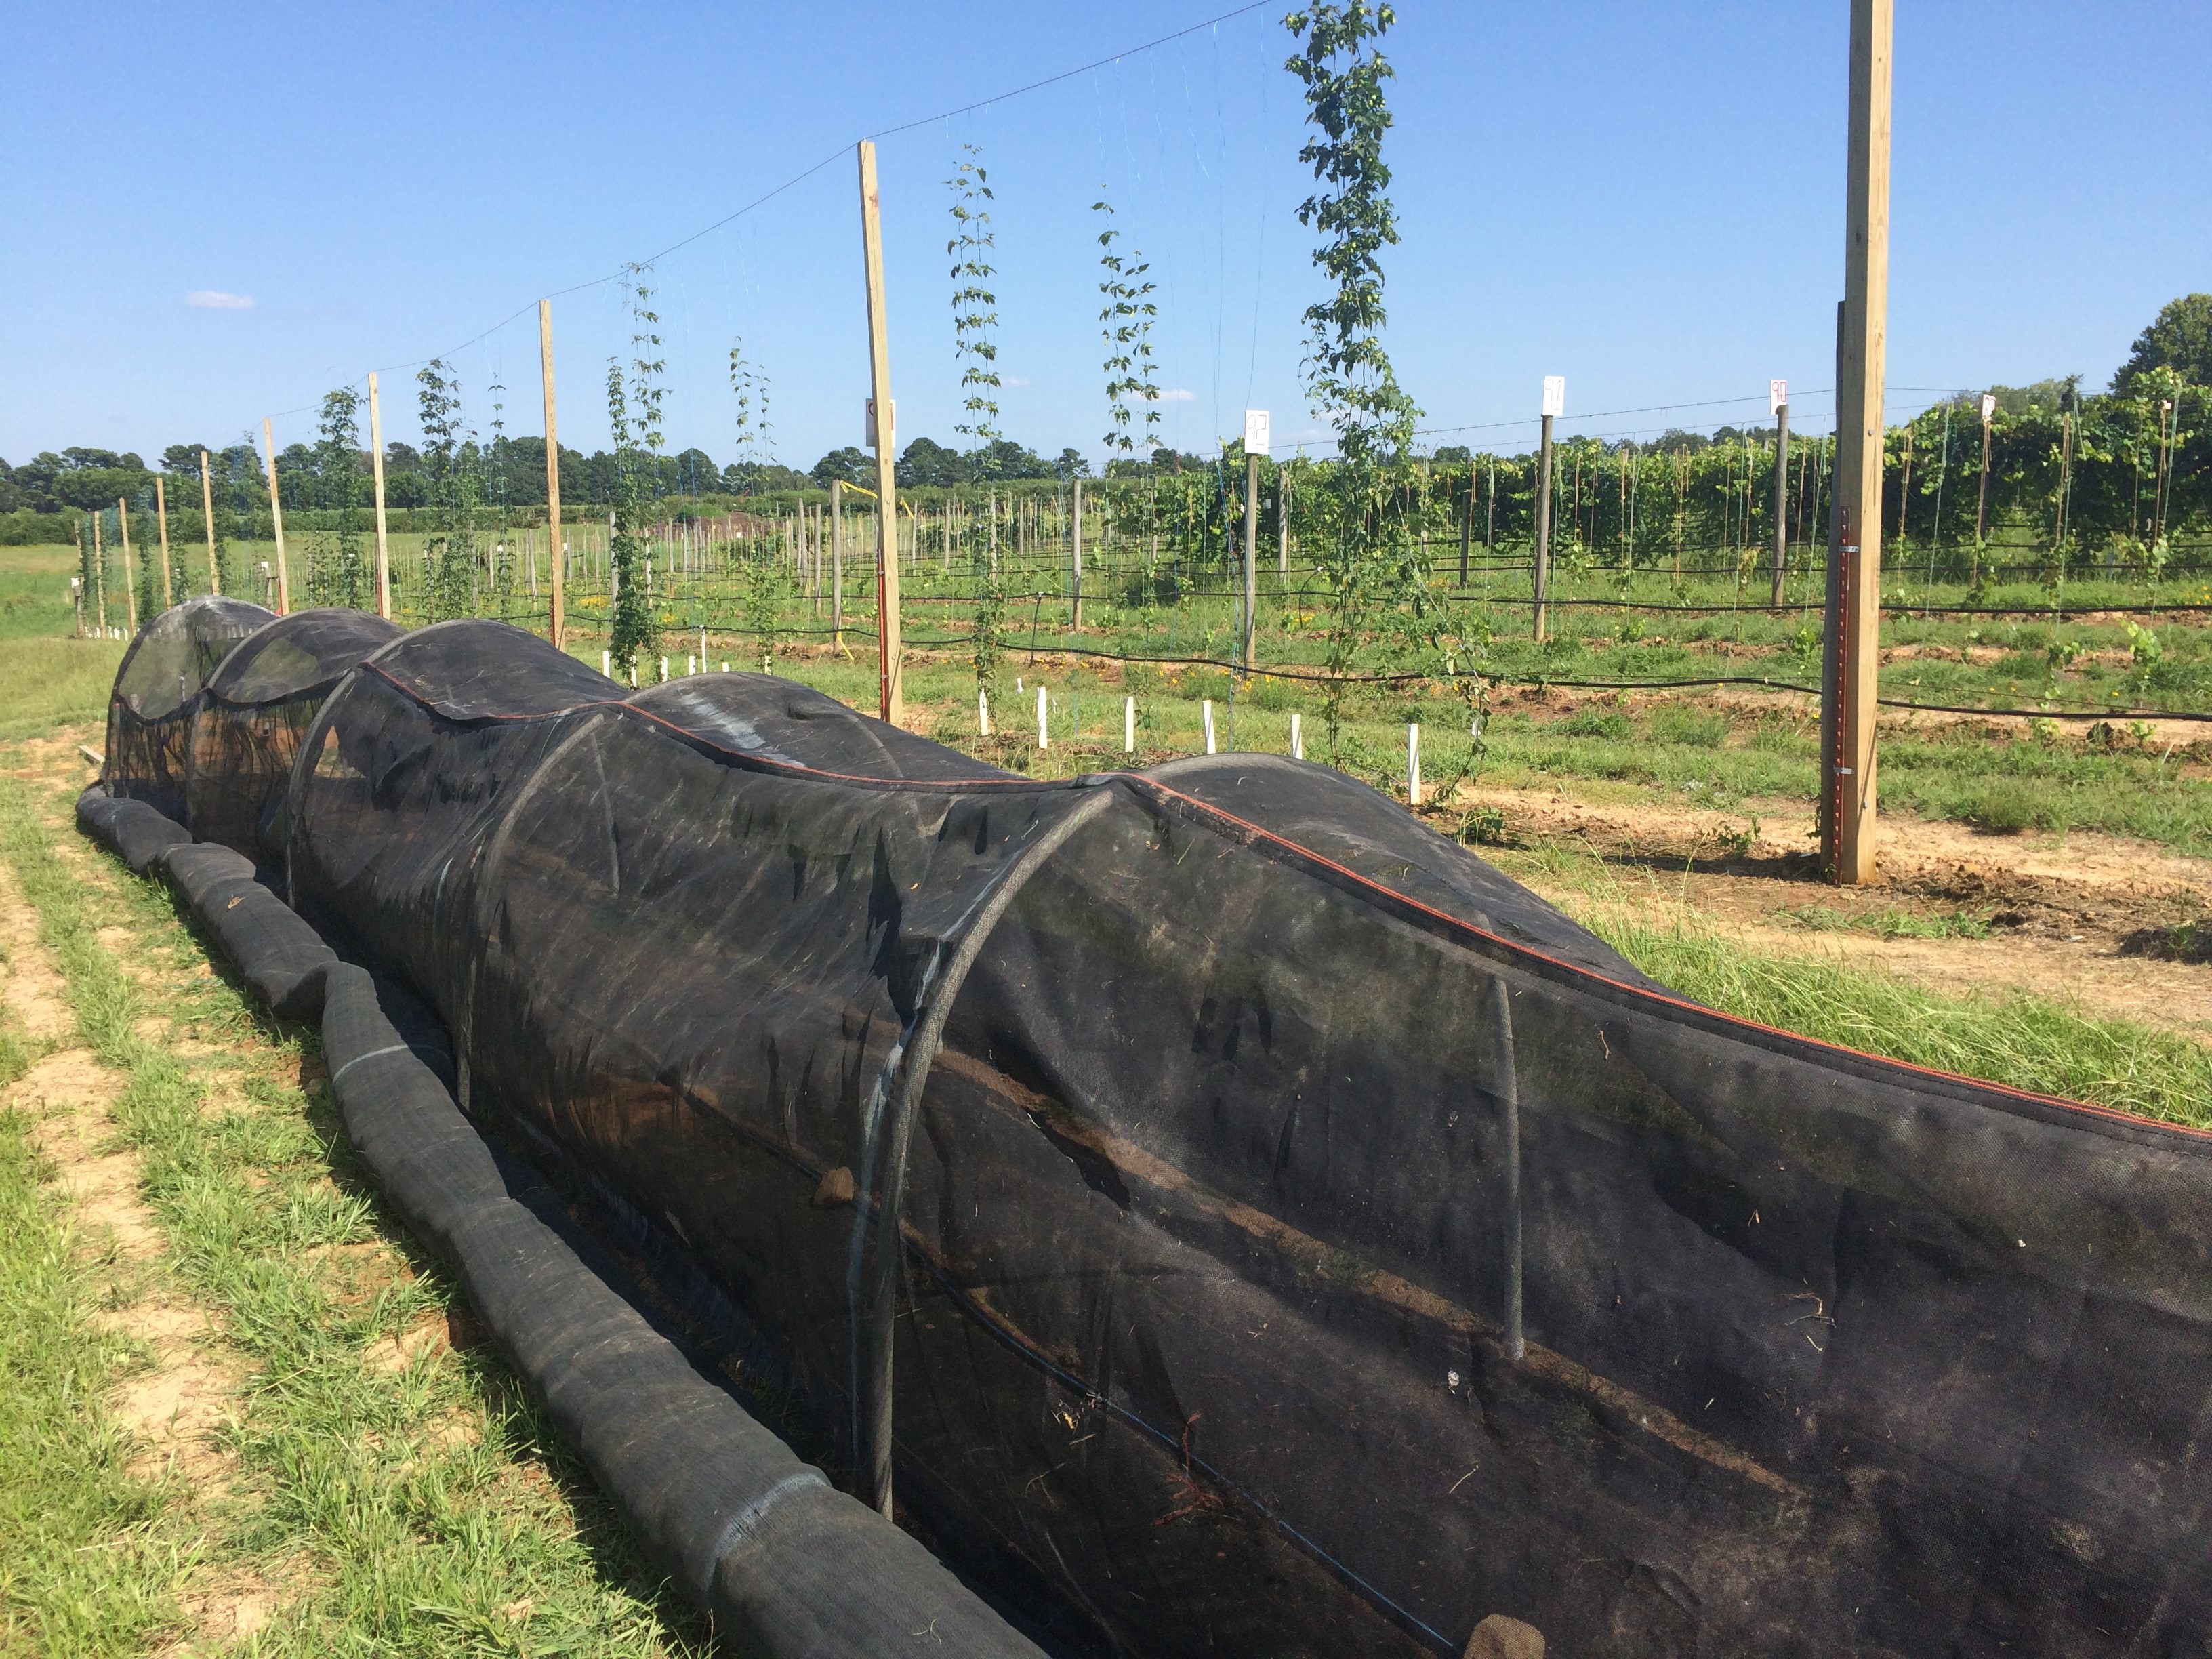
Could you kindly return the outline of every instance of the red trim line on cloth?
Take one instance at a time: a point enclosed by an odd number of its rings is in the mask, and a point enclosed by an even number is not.
[[[426,708],[447,719],[521,723],[555,719],[601,707],[622,709],[661,727],[681,740],[723,754],[746,768],[828,781],[894,790],[1024,792],[1075,790],[1116,781],[1176,802],[1188,812],[1234,827],[1239,839],[1264,842],[1393,905],[1428,917],[1448,929],[1498,947],[1511,957],[1540,963],[1572,979],[1585,980],[1621,995],[1855,1060],[2128,1126],[2163,1131],[2212,1144],[2212,1130],[1943,1071],[1778,1028],[1662,993],[1632,986],[1488,931],[1388,886],[1262,826],[1137,772],[1108,771],[1060,781],[1039,781],[1018,777],[955,780],[888,779],[843,774],[736,750],[623,698],[599,700],[533,714],[451,714],[373,659],[361,665]]]

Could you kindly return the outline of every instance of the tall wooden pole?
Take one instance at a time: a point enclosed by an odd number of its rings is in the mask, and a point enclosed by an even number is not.
[[[1534,598],[1534,638],[1540,643],[1545,640],[1547,630],[1547,594],[1550,562],[1551,505],[1553,455],[1553,416],[1547,413],[1542,416],[1535,508],[1535,548],[1532,578]]]
[[[539,305],[541,366],[545,439],[549,539],[550,551],[550,639],[556,649],[565,649],[565,581],[554,363],[550,299],[542,299]]]
[[[873,420],[869,434],[875,452],[878,495],[876,550],[879,661],[879,714],[887,723],[900,724],[903,712],[898,564],[890,538],[895,535],[895,407],[891,398],[875,147],[865,139],[857,146],[862,220]]]
[[[377,615],[388,621],[392,616],[391,574],[387,527],[384,446],[381,435],[378,375],[373,371],[368,376],[370,421],[375,538],[375,583]]]
[[[155,474],[156,511],[161,554],[161,609],[166,610],[173,601],[174,590],[173,584],[164,481],[161,475]]]
[[[210,594],[218,597],[223,593],[213,523],[209,455],[203,448],[199,456],[203,499],[204,526],[210,571]]]
[[[94,583],[94,595],[100,637],[106,639],[108,634],[106,604],[104,537],[100,514],[96,512],[92,514],[94,551],[93,570]]]
[[[1775,414],[1778,424],[1778,440],[1774,477],[1774,551],[1771,586],[1771,605],[1779,607],[1784,601],[1788,533],[1789,404],[1785,400],[1776,404]]]
[[[1863,885],[1875,877],[1876,791],[1875,712],[1880,624],[1880,589],[1893,0],[1851,0],[1844,372],[1838,383],[1838,495],[1841,522],[1836,744],[1828,758],[1834,814],[1828,857],[1838,884]]]
[[[138,626],[136,602],[136,588],[128,528],[127,501],[122,497],[118,497],[118,528],[123,554],[129,629],[131,635],[135,637]]]
[[[273,443],[273,426],[270,417],[264,417],[264,446],[276,555],[278,616],[289,614],[289,575],[281,515],[281,507]]]

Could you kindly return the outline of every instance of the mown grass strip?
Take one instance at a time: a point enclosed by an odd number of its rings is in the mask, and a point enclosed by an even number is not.
[[[312,1057],[312,1043],[280,1036],[276,1061],[248,1074],[238,1104],[211,1102],[203,1075],[137,1030],[143,1000],[98,937],[87,888],[54,851],[19,787],[0,781],[6,852],[59,963],[85,1042],[129,1078],[115,1115],[140,1158],[146,1199],[168,1239],[179,1279],[219,1316],[248,1373],[244,1411],[227,1443],[254,1499],[238,1506],[217,1556],[283,1586],[288,1600],[258,1638],[258,1652],[657,1654],[702,1648],[704,1632],[641,1559],[617,1519],[556,1447],[538,1414],[487,1351],[453,1356],[429,1343],[403,1359],[398,1339],[444,1316],[447,1291],[381,1248],[371,1200],[339,1183],[347,1155],[325,1095],[285,1079]],[[163,890],[133,882],[116,908],[154,961],[191,945]],[[216,1008],[209,1025],[232,1031],[244,1010]]]

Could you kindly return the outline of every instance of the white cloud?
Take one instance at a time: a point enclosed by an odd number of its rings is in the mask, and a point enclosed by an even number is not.
[[[1030,380],[1024,377],[1008,375],[1002,378],[1001,384],[1005,388],[1029,388],[1033,384]]]
[[[1187,389],[1164,389],[1158,395],[1158,401],[1167,403],[1190,403],[1195,400],[1195,392]]]
[[[187,295],[184,301],[189,307],[206,309],[244,311],[254,308],[256,302],[252,296],[215,290],[199,290]]]

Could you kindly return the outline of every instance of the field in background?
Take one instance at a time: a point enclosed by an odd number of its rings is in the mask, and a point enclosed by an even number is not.
[[[2021,1060],[2003,1048],[1884,1037],[1881,1018],[1843,1024],[1820,1033],[1912,1060],[2005,1076],[2007,1081],[2185,1115],[2212,1097],[2191,1069],[2212,1027],[2212,729],[2172,720],[2092,732],[2025,719],[1893,714],[1884,727],[1885,881],[1865,891],[1839,891],[1819,879],[1812,830],[1817,711],[1803,695],[1747,688],[1671,693],[1499,685],[1472,706],[1446,683],[1360,687],[1346,699],[1334,755],[1340,767],[1403,800],[1407,723],[1421,724],[1425,819],[1620,939],[1630,955],[1674,972],[1687,994],[1764,1018],[1789,1004],[1714,965],[1735,954],[1796,962],[1828,989],[1803,1006],[1825,1009],[1837,993],[1827,970],[1898,974],[1953,1003],[1962,1029],[2020,995],[2159,1033],[2137,1075],[2116,1063]],[[1312,684],[1265,672],[1244,682],[1216,666],[1102,661],[1068,654],[1040,621],[1036,651],[1007,629],[990,737],[979,732],[971,648],[916,647],[907,668],[908,725],[939,739],[1032,776],[1065,776],[1203,751],[1208,707],[1219,749],[1288,752],[1297,715],[1309,759],[1331,756],[1321,698]],[[52,599],[52,550],[0,550],[0,607],[19,591],[33,598],[11,614],[50,633],[14,636],[0,700],[0,737],[75,728],[92,745],[119,646],[57,638],[70,614]],[[764,633],[713,628],[665,635],[669,672],[762,666],[870,708],[877,689],[872,637],[807,638],[815,599],[799,589],[781,593]],[[2168,621],[2175,662],[2212,663],[2211,633]],[[1136,750],[1123,750],[1125,698],[1136,699]],[[1587,631],[1554,651],[1613,649]],[[1724,629],[1709,629],[1699,645],[1743,649]],[[587,631],[570,648],[596,666],[599,654]],[[2052,661],[2013,641],[2010,662]],[[1038,690],[1045,692],[1047,742],[1037,742]],[[1871,984],[1858,998],[1869,1008],[1890,1006]]]
[[[141,1656],[246,1642],[264,1654],[316,1653],[364,1639],[394,1652],[649,1655],[704,1651],[706,1633],[642,1565],[629,1536],[476,1332],[465,1306],[361,1183],[336,1121],[313,1031],[265,1020],[155,884],[137,881],[75,833],[69,806],[85,781],[121,643],[69,638],[68,550],[0,550],[0,1652]],[[1817,880],[1810,852],[1811,714],[1803,700],[1765,694],[1629,696],[1545,687],[1493,697],[1478,748],[1459,703],[1419,684],[1356,696],[1340,737],[1340,759],[1401,796],[1404,721],[1428,730],[1426,819],[1578,916],[1664,983],[1708,1004],[1862,1048],[2177,1120],[2212,1123],[2212,884],[2203,752],[2164,734],[2100,745],[2011,721],[1925,722],[1886,739],[1886,798],[1920,796],[1931,817],[1887,817],[1882,884],[1846,894]],[[1279,678],[1238,687],[1218,669],[1089,663],[1008,646],[994,736],[976,733],[973,665],[954,651],[918,651],[908,678],[910,725],[1000,763],[1052,777],[1121,765],[1122,697],[1140,700],[1139,763],[1200,750],[1208,698],[1222,748],[1283,750],[1291,713],[1304,713],[1310,755],[1327,748],[1310,690]],[[769,644],[775,672],[868,708],[876,686],[872,640]],[[761,635],[709,630],[707,662],[757,668]],[[1036,688],[1047,694],[1049,744],[1036,740]],[[699,638],[670,633],[673,671]],[[2018,825],[1987,803],[2024,800]]]

